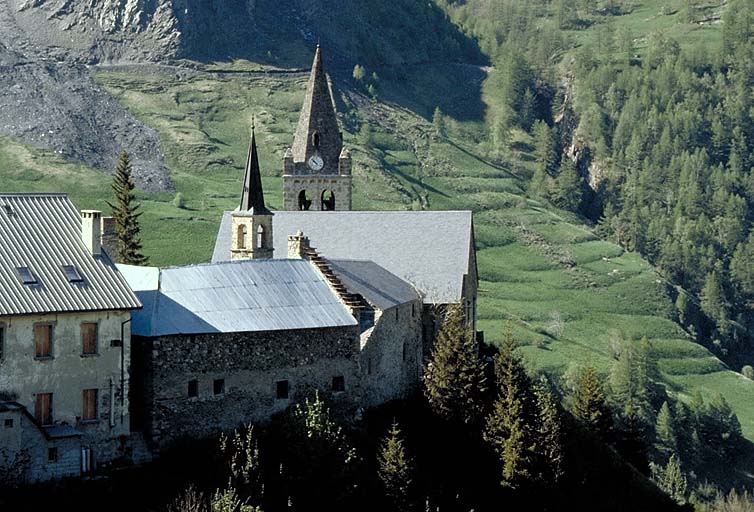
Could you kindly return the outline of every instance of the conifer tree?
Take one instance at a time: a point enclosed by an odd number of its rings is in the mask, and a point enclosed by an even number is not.
[[[121,151],[113,180],[112,188],[115,196],[115,204],[108,202],[113,214],[118,234],[118,250],[117,259],[120,263],[132,265],[144,265],[148,264],[148,258],[141,253],[142,246],[141,241],[139,219],[142,213],[138,211],[141,203],[135,203],[135,196],[133,190],[135,186],[132,177],[132,168],[130,157],[127,152]]]
[[[574,162],[568,155],[563,154],[561,160],[560,171],[556,179],[556,184],[553,196],[554,201],[557,205],[562,207],[571,211],[578,211],[581,205],[583,197],[582,179],[577,170]]]
[[[668,463],[664,467],[652,464],[652,477],[659,487],[664,491],[680,505],[686,504],[687,481],[682,471],[679,463],[675,455],[671,455]]]
[[[516,488],[534,476],[537,444],[535,427],[536,423],[535,400],[533,395],[531,383],[519,358],[515,353],[516,345],[510,332],[508,332],[495,362],[495,370],[499,394],[493,406],[492,412],[488,417],[483,435],[485,440],[492,445],[502,461],[502,477],[501,484],[506,487]]]
[[[664,401],[658,413],[655,428],[657,440],[657,450],[666,457],[677,453],[678,449],[678,443],[675,431],[675,423],[673,415],[667,401]]]
[[[549,484],[557,483],[563,474],[563,460],[564,456],[562,442],[562,426],[559,406],[556,399],[546,378],[542,376],[540,380],[534,387],[534,391],[537,407],[537,441],[539,476],[540,480]]]
[[[435,413],[453,423],[470,424],[478,422],[482,412],[485,381],[483,365],[479,359],[477,347],[472,335],[465,323],[461,306],[453,305],[448,310],[434,347],[430,361],[426,369],[424,381],[425,387],[425,395]]]
[[[411,491],[412,491],[412,463],[406,452],[397,422],[393,422],[388,434],[383,440],[378,459],[379,466],[378,473],[388,499],[392,506],[391,510],[401,512],[413,510]]]
[[[434,111],[432,120],[434,132],[437,137],[444,137],[446,134],[445,117],[442,111],[438,105]]]
[[[596,371],[593,367],[587,367],[580,373],[573,401],[573,414],[582,424],[602,439],[606,439],[610,436],[613,426],[612,412],[606,402],[605,396],[602,385]]]

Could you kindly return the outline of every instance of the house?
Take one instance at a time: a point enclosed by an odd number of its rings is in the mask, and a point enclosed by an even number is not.
[[[74,475],[130,454],[129,377],[131,311],[141,308],[140,303],[101,245],[103,219],[99,211],[77,211],[65,194],[0,194],[0,475],[10,467],[16,478],[29,482]]]

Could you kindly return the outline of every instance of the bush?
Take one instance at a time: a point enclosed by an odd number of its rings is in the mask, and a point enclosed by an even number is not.
[[[175,207],[180,209],[184,209],[186,205],[182,193],[178,192],[175,196],[172,202]]]
[[[754,380],[754,368],[750,365],[746,365],[742,368],[741,372],[745,377],[751,380]]]

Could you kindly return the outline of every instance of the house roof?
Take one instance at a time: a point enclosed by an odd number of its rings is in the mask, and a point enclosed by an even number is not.
[[[0,316],[106,310],[123,310],[140,308],[141,304],[108,256],[103,252],[102,256],[93,257],[81,238],[82,225],[81,215],[65,194],[0,194]],[[38,284],[23,284],[18,272],[18,267],[27,267]],[[82,280],[71,283],[62,266],[74,265]]]
[[[350,293],[356,293],[361,295],[373,305],[383,311],[393,307],[421,299],[415,288],[409,283],[389,272],[382,267],[371,261],[343,260],[327,260],[330,267],[339,279],[346,287]]]
[[[357,322],[324,278],[309,261],[302,260],[249,260],[212,264],[207,264],[161,269],[157,281],[153,279],[155,269],[121,266],[126,277],[142,290],[136,291],[145,307],[133,315],[132,334],[143,336],[269,331],[350,326],[356,326]]]
[[[320,212],[276,211],[273,223],[275,257],[286,258],[287,237],[301,230],[321,255],[330,260],[347,259],[371,261],[417,287],[424,297],[424,303],[456,303],[462,297],[464,277],[475,264],[473,253],[472,211],[334,211]],[[226,261],[230,258],[231,236],[231,212],[225,212],[219,230],[212,261]]]

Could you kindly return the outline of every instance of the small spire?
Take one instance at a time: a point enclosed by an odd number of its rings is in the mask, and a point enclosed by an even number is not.
[[[242,194],[240,208],[241,211],[250,211],[254,214],[271,214],[265,205],[264,200],[259,162],[255,137],[255,124],[252,119],[251,136],[251,140],[247,160]]]

